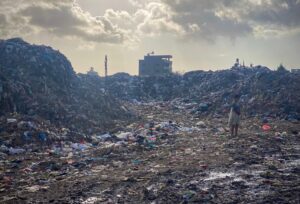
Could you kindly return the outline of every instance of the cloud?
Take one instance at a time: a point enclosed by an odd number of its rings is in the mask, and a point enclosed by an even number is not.
[[[268,2],[262,2],[259,6],[254,4],[249,6],[249,10],[241,13],[241,18],[249,20],[252,24],[255,29],[255,35],[259,35],[264,37],[275,36],[279,36],[298,33],[299,35],[300,25],[300,0],[276,0],[278,1],[273,0]]]
[[[132,6],[140,8],[143,6],[142,2],[141,2],[138,0],[129,0],[129,2]]]
[[[0,25],[1,27],[5,27],[8,23],[5,15],[4,14],[0,14]]]
[[[7,35],[7,31],[6,28],[8,25],[7,19],[5,15],[4,14],[0,14],[0,35],[3,36]]]
[[[168,5],[163,3],[159,0],[148,0],[144,1],[136,0],[131,1],[131,4],[136,7],[136,11],[132,13],[125,11],[118,11],[108,8],[102,16],[93,16],[87,11],[83,11],[79,4],[75,1],[71,0],[17,0],[13,1],[3,0],[0,3],[0,12],[6,14],[1,16],[2,22],[9,22],[9,24],[2,23],[1,26],[6,28],[0,33],[0,37],[23,36],[42,33],[46,33],[54,35],[61,38],[65,37],[67,38],[71,37],[76,38],[90,42],[101,43],[122,44],[126,45],[138,43],[141,38],[147,36],[160,35],[166,33],[171,33],[175,35],[180,35],[184,33],[183,27],[173,21],[173,14]],[[8,20],[5,20],[6,16],[8,16]],[[24,33],[25,29],[28,32]]]
[[[290,28],[299,27],[300,25],[300,1],[298,0],[276,0],[271,1],[265,1],[259,2],[261,3],[257,5],[253,4],[248,6],[249,10],[248,12],[244,11],[241,16],[242,17],[247,19],[252,20],[255,22],[263,24],[268,24],[286,27],[286,28]]]
[[[210,40],[220,36],[234,39],[236,38],[254,34],[255,36],[268,35],[267,37],[272,37],[275,32],[278,35],[284,33],[286,34],[293,33],[300,28],[300,0],[217,0],[175,0],[161,0],[166,4],[170,6],[175,14],[174,17],[174,21],[186,28],[187,37],[204,38]],[[189,29],[190,25],[195,25],[199,27],[199,29]]]
[[[223,11],[222,7],[232,7],[237,0],[213,0],[215,1],[207,0],[175,0],[177,1],[169,0],[162,0],[165,4],[169,5],[175,15],[174,14],[173,20],[182,27],[184,28],[185,32],[183,39],[195,39],[213,41],[219,37],[224,37],[233,40],[238,37],[242,37],[251,34],[253,29],[247,22],[239,21],[237,19],[220,16],[220,10]]]
[[[21,36],[43,33],[48,33],[61,38],[76,38],[89,43],[105,43],[129,45],[137,44],[143,38],[163,35],[168,34],[174,36],[178,39],[190,39],[214,41],[217,37],[224,37],[233,40],[237,38],[252,35],[256,37],[271,37],[292,34],[299,34],[300,26],[300,0],[189,0],[128,0],[131,5],[135,8],[132,12],[119,10],[107,9],[103,15],[97,16],[92,16],[88,11],[84,11],[75,0],[0,0],[0,37]]]
[[[175,35],[183,35],[185,32],[184,28],[173,20],[175,14],[173,12],[169,6],[160,2],[151,2],[146,5],[145,9],[142,9],[137,12],[137,14],[142,13],[144,14],[144,18],[142,22],[137,26],[138,32],[145,35],[152,35],[150,36],[157,35],[163,33],[171,33]]]
[[[23,23],[22,24],[23,29],[25,29],[37,32],[46,31],[47,33],[51,33],[59,37],[76,37],[87,41],[91,41],[100,43],[104,42],[109,43],[120,43],[124,41],[127,33],[122,31],[117,25],[113,25],[106,17],[93,17],[88,12],[84,12],[76,3],[70,0],[64,0],[60,1],[50,0],[37,1],[29,0],[28,1],[16,0],[15,4],[11,3],[5,4],[8,0],[3,2],[1,0],[0,6],[5,5],[10,8],[6,14],[10,19],[10,26],[6,25],[6,30],[10,31],[10,35],[18,34],[23,36],[23,33],[13,32],[15,26],[12,25]]]

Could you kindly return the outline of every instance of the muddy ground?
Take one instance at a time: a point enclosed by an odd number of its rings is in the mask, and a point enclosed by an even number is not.
[[[84,151],[79,151],[67,156],[57,155],[48,151],[46,146],[42,149],[20,155],[1,155],[2,159],[0,165],[0,203],[81,203],[85,204],[94,203],[150,203],[154,204],[165,203],[300,203],[300,124],[272,119],[268,123],[272,129],[268,131],[261,130],[262,122],[256,118],[243,119],[239,137],[231,137],[226,129],[227,119],[222,117],[206,119],[194,116],[185,111],[174,110],[163,104],[154,106],[145,104],[132,106],[131,109],[141,116],[140,121],[126,127],[119,127],[120,130],[130,131],[147,122],[175,121],[185,127],[196,127],[199,121],[203,121],[203,125],[194,131],[178,132],[174,133],[170,132],[158,137],[154,145],[150,147],[132,142],[125,143],[121,145],[109,145],[101,143]]]

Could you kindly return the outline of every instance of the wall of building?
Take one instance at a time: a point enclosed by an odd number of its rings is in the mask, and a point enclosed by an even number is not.
[[[171,56],[165,55],[167,56],[153,56],[147,55],[149,56],[145,56],[144,59],[139,61],[139,75],[142,76],[152,76],[163,75],[172,73],[172,62],[170,59],[173,57]]]

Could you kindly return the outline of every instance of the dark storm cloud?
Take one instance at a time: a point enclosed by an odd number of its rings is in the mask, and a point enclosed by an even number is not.
[[[86,19],[89,17],[82,14],[80,10],[74,11],[69,6],[51,7],[44,7],[32,6],[20,11],[21,15],[29,18],[29,24],[35,26],[42,28],[61,37],[66,36],[77,36],[84,39],[89,41],[110,42],[114,42],[119,43],[122,39],[122,35],[114,32],[113,26],[110,26],[108,22],[104,19]],[[107,33],[110,31],[112,33]]]
[[[186,28],[187,32],[187,37],[200,38],[202,39],[213,40],[217,37],[227,37],[231,39],[250,34],[252,32],[252,28],[247,22],[243,22],[228,18],[222,18],[215,13],[223,6],[230,6],[234,5],[235,0],[220,1],[220,0],[213,1],[209,0],[180,0],[176,1],[166,0],[162,0],[166,3],[173,9],[176,14],[173,20]],[[199,30],[189,32],[190,25],[195,25],[199,27]]]
[[[180,39],[203,39],[212,41],[219,37],[223,37],[231,39],[252,35],[259,36],[260,32],[267,37],[273,37],[273,34],[287,33],[299,33],[300,27],[300,0],[131,0],[132,5],[136,5],[136,11],[129,13],[125,11],[116,11],[108,8],[103,16],[92,16],[87,11],[83,11],[75,1],[71,0],[0,0],[0,37],[16,35],[23,35],[45,31],[59,37],[76,37],[87,41],[98,42],[118,43],[131,42],[137,42],[145,36],[156,36],[167,33],[172,35]]]
[[[291,28],[300,26],[300,1],[298,0],[278,0],[276,1],[272,1],[271,4],[264,3],[260,6],[256,6],[250,7],[251,10],[246,15],[242,16],[247,19],[252,20],[259,23],[266,24],[270,24],[287,27],[291,27]]]
[[[240,36],[251,35],[257,27],[264,29],[271,27],[276,30],[288,29],[298,29],[300,26],[300,1],[298,0],[249,0],[169,0],[161,0],[171,7],[176,14],[173,20],[188,29],[189,25],[192,24],[196,25],[200,28],[195,32],[190,32],[188,36],[192,36],[199,38],[213,39],[216,37],[221,36],[228,37],[233,39]]]
[[[28,7],[20,11],[18,14],[22,16],[29,17],[29,23],[32,25],[51,29],[52,28],[63,28],[68,29],[72,27],[81,26],[82,26],[86,23],[81,19],[77,18],[75,14],[71,11],[70,7],[66,6],[56,7],[49,7],[31,6],[33,7]]]

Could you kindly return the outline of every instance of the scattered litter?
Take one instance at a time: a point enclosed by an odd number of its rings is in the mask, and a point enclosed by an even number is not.
[[[9,154],[13,155],[16,154],[21,154],[25,153],[26,150],[21,148],[11,148],[13,147],[9,148]]]
[[[264,124],[262,127],[262,128],[264,131],[268,131],[271,130],[271,126],[267,124]]]

